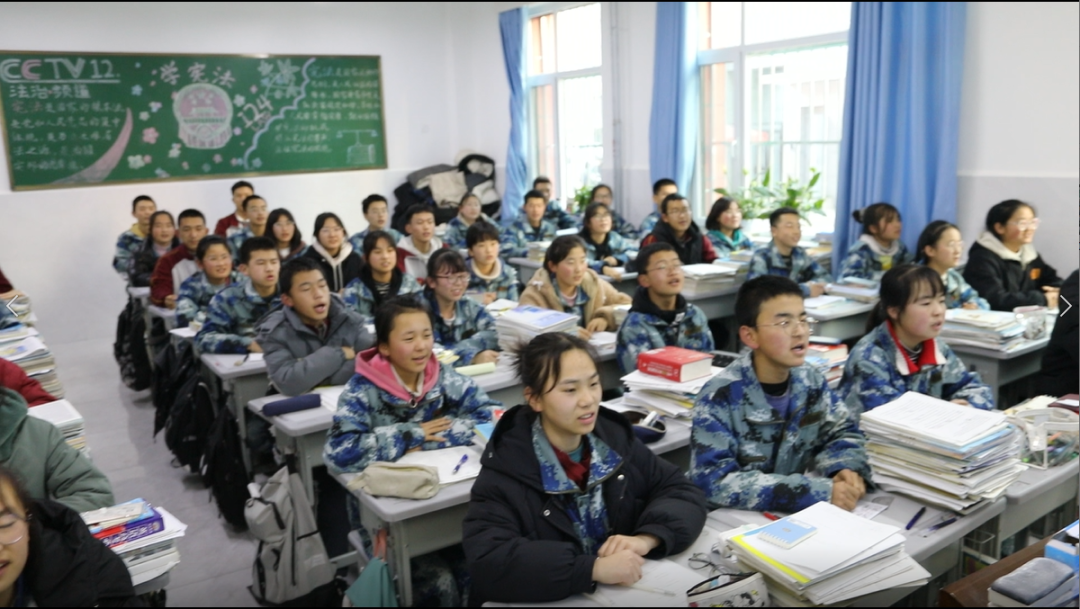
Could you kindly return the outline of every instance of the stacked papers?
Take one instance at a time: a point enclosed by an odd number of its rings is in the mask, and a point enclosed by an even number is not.
[[[825,605],[858,598],[881,590],[900,587],[916,587],[926,584],[931,575],[903,551],[904,538],[898,527],[867,520],[826,502],[821,502],[788,517],[818,531],[790,548],[783,548],[760,537],[759,532],[775,523],[724,537],[739,563],[745,570],[758,571],[766,578],[770,595],[776,595],[792,604],[806,604]]]
[[[1016,347],[1023,342],[1024,325],[1020,323],[1015,314],[1011,312],[956,309],[951,309],[946,312],[946,321],[939,337],[950,345],[967,345],[1002,351],[1007,351]]]
[[[526,343],[539,334],[550,332],[576,332],[578,325],[579,316],[528,305],[524,305],[505,312],[496,319],[496,327],[499,337],[499,345],[501,350],[508,351],[514,348],[520,343]]]
[[[680,383],[674,382],[661,377],[646,374],[638,370],[632,372],[621,378],[629,391],[623,397],[623,402],[628,405],[635,406],[676,418],[689,419],[692,415],[692,409],[696,396],[713,377],[723,369],[713,366],[707,376]]]
[[[690,295],[718,289],[725,285],[733,283],[737,270],[737,265],[713,264],[692,264],[683,266],[684,278],[684,293]]]
[[[863,281],[856,282],[850,279],[841,284],[830,283],[826,285],[826,293],[831,296],[837,296],[856,301],[868,303],[876,303],[879,299],[879,289],[876,283]],[[871,285],[862,285],[865,283],[870,283]]]
[[[38,336],[39,332],[36,329],[21,323],[16,323],[0,330],[0,349],[10,342],[24,339],[30,336]]]
[[[86,442],[84,420],[80,413],[65,399],[52,402],[29,408],[28,415],[51,423],[60,431],[68,445],[89,457],[89,449]]]
[[[22,368],[27,375],[39,381],[47,392],[58,398],[62,398],[64,393],[63,389],[55,372],[55,360],[48,348],[37,335],[35,330],[35,334],[29,334],[20,340],[11,340],[4,342],[0,342],[0,357],[12,362]]]
[[[873,482],[885,490],[907,495],[920,501],[963,513],[971,511],[980,501],[999,498],[1026,468],[1020,463],[1021,437],[1002,412],[984,411],[908,391],[896,400],[862,414],[860,426],[868,438],[867,449],[873,472]]]
[[[133,585],[137,586],[165,574],[181,562],[176,540],[184,536],[187,527],[164,508],[150,506],[139,498],[131,502],[103,510],[84,513],[83,517],[92,532],[122,558],[129,571]],[[145,509],[138,515],[115,518],[114,510],[128,505],[140,506]],[[108,535],[111,531],[104,528],[127,529],[116,535]],[[131,541],[122,541],[126,535]],[[148,527],[149,531],[139,529]],[[142,533],[154,531],[149,534]]]
[[[485,306],[486,310],[496,318],[505,312],[513,309],[517,307],[518,303],[514,301],[500,298]]]
[[[553,241],[538,241],[536,242],[531,242],[527,244],[528,250],[526,257],[530,260],[543,262],[546,252]]]

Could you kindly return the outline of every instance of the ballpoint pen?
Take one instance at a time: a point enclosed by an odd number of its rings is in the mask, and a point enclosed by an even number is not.
[[[924,506],[916,512],[916,513],[906,526],[904,530],[911,530],[918,521],[926,512],[927,508]]]
[[[455,466],[452,471],[452,475],[456,475],[464,464],[468,461],[469,455],[465,454],[467,455],[463,455],[459,462]]]

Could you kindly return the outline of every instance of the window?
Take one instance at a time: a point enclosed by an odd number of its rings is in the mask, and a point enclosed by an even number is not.
[[[699,2],[699,60],[702,82],[702,152],[698,174],[704,195],[699,212],[703,216],[716,198],[714,188],[725,188],[737,192],[768,172],[774,183],[790,177],[806,184],[815,171],[821,173],[814,194],[825,199],[826,217],[811,215],[808,219],[817,230],[831,230],[834,221],[847,59],[847,32],[850,20],[850,3],[804,2]]]
[[[529,168],[532,176],[544,175],[553,180],[555,198],[572,198],[575,190],[583,185],[599,183],[603,157],[602,54],[601,5],[594,3],[532,16],[530,20],[528,48],[529,86],[530,157]]]

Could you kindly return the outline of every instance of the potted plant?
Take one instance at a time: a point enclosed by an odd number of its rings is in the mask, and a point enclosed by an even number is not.
[[[734,191],[722,188],[715,189],[716,193],[729,197],[738,202],[745,219],[766,219],[778,207],[791,207],[797,210],[805,220],[809,213],[823,215],[824,198],[815,198],[813,190],[820,178],[820,172],[811,167],[811,179],[805,184],[800,184],[797,178],[789,177],[775,184],[772,181],[771,170],[767,170],[763,176],[750,179],[742,189]],[[749,176],[748,172],[743,170],[744,176]]]

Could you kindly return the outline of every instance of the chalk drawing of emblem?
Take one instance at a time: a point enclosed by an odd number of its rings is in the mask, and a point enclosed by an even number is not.
[[[174,98],[173,111],[179,125],[179,137],[187,147],[195,149],[214,149],[224,147],[232,136],[231,123],[233,107],[227,92],[218,86],[207,83],[193,83],[182,88]]]

